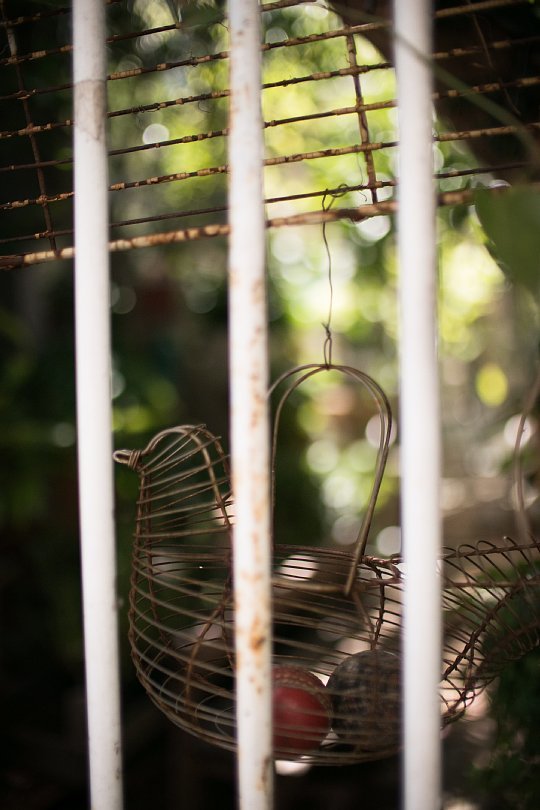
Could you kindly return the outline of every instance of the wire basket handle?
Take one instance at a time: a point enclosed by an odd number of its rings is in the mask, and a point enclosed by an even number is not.
[[[349,594],[354,583],[358,564],[364,555],[375,508],[387,461],[392,423],[392,413],[390,404],[384,391],[369,375],[351,366],[327,363],[297,366],[278,377],[269,389],[268,396],[270,397],[280,385],[297,375],[301,375],[290,384],[279,400],[274,417],[271,453],[271,496],[272,514],[275,507],[275,473],[278,431],[283,408],[291,394],[306,380],[322,372],[336,371],[356,381],[369,391],[376,405],[380,421],[380,437],[373,484],[365,511],[354,546],[354,552],[345,588],[345,595]]]

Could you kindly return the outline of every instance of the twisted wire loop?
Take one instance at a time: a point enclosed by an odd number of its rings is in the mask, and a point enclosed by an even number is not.
[[[204,425],[185,425],[160,432],[141,451],[117,451],[115,459],[136,471],[140,479],[135,529],[129,615],[129,639],[137,675],[151,699],[172,722],[191,734],[228,750],[236,751],[234,622],[231,536],[234,514],[228,458],[219,440]],[[278,377],[268,394],[275,399],[271,465],[272,510],[276,500],[275,478],[280,420],[289,397],[316,375],[333,375],[367,391],[380,417],[380,442],[371,494],[353,546],[287,545],[272,539],[273,666],[309,673],[319,679],[308,690],[320,697],[320,708],[312,710],[311,722],[291,728],[275,742],[275,756],[281,759],[302,759],[319,765],[337,765],[377,759],[396,753],[400,748],[402,600],[407,571],[400,554],[384,558],[367,554],[367,539],[386,462],[392,419],[387,397],[372,378],[353,367],[321,364],[299,366]],[[519,542],[509,538],[444,550],[440,563],[444,633],[440,691],[441,727],[457,719],[506,665],[538,645],[540,630],[540,558],[538,542],[530,537]],[[321,739],[320,727],[329,724]]]

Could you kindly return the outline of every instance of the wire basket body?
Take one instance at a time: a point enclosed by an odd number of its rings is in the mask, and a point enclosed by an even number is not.
[[[160,432],[143,451],[118,451],[115,458],[135,469],[140,477],[130,601],[130,643],[138,677],[155,704],[180,728],[231,751],[236,749],[234,619],[232,568],[232,527],[234,520],[228,461],[219,441],[203,426],[186,426]],[[402,600],[407,571],[399,554],[385,560],[365,553],[369,525],[385,463],[391,424],[385,396],[369,377],[346,367],[336,370],[367,386],[381,408],[381,441],[372,495],[355,545],[336,548],[274,544],[273,550],[273,671],[292,673],[315,698],[312,716],[291,733],[274,736],[275,756],[281,759],[307,758],[315,764],[343,764],[385,757],[400,748]],[[506,538],[502,545],[486,543],[443,552],[440,567],[444,629],[441,681],[441,726],[457,718],[504,666],[538,645],[540,621],[540,572],[536,542],[524,547]],[[328,369],[325,365],[301,368],[301,378],[290,385],[278,406],[274,434],[274,457],[280,410],[292,391],[307,377]],[[316,677],[307,686],[301,673]]]

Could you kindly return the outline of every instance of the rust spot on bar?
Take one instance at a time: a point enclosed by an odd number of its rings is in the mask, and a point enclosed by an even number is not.
[[[262,647],[265,643],[268,636],[260,634],[256,636],[254,635],[251,640],[251,646],[254,651],[256,651]]]

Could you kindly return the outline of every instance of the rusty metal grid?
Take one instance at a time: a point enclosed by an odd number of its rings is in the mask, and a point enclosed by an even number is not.
[[[113,63],[116,49],[123,48],[125,66],[108,73],[111,201],[110,248],[114,252],[194,240],[228,234],[226,195],[227,172],[226,153],[228,91],[227,76],[227,21],[217,8],[208,24],[222,27],[225,48],[210,52],[190,53],[188,23],[183,22],[142,30],[127,30],[127,12],[107,40]],[[390,62],[380,56],[366,63],[362,42],[388,32],[390,23],[382,21],[345,25],[338,15],[331,12],[313,34],[264,42],[262,99],[267,153],[265,160],[267,226],[272,227],[346,219],[355,221],[396,211],[396,178],[380,171],[377,156],[392,160],[397,146],[397,130],[382,132],[374,122],[379,111],[395,108]],[[5,57],[1,58],[0,134],[3,228],[0,237],[0,267],[8,269],[73,257],[71,115],[43,120],[41,110],[58,109],[59,114],[71,108],[71,42],[58,38],[59,22],[69,20],[70,10],[65,8],[12,17],[15,6],[5,1],[0,5]],[[496,164],[469,164],[436,172],[438,199],[441,206],[468,203],[473,198],[469,181],[493,168]],[[485,98],[517,88],[523,93],[539,91],[540,76],[525,75],[472,86],[437,88],[434,102],[442,104],[469,94]],[[434,127],[434,142],[472,144],[515,133],[516,124],[496,122],[493,126],[473,129],[452,129],[439,123]],[[129,65],[129,49],[164,33],[178,37],[178,59]],[[274,56],[291,48],[298,54],[317,52],[328,69],[276,75]],[[156,113],[182,117],[181,136],[141,144],[141,121],[151,123]],[[283,108],[295,113],[294,103],[287,108],[287,95],[295,86],[319,83],[326,103],[314,110],[283,115]],[[519,0],[492,0],[437,10],[436,19],[489,13],[491,9],[525,5]],[[455,66],[462,59],[482,58],[482,39],[434,53],[434,66]],[[490,53],[517,53],[519,49],[535,47],[540,40],[540,32],[532,30],[524,37],[489,42]],[[310,4],[285,1],[262,5],[263,30],[268,31],[272,11],[289,8],[292,14],[303,15]],[[308,151],[279,151],[272,147],[272,134],[280,129],[280,142],[295,142],[294,132],[307,132]],[[337,161],[347,168],[347,180],[330,189],[320,183],[326,167]],[[200,91],[186,95],[172,93],[183,70],[195,75]],[[220,125],[206,131],[189,123],[190,113],[204,110]],[[122,85],[134,99],[152,94],[152,100],[127,106],[116,106],[116,88]],[[134,193],[143,197],[145,216],[129,214]],[[208,142],[204,161],[193,161],[190,145]],[[174,170],[155,174],[157,152],[167,157]],[[42,82],[41,65],[55,64],[55,83]],[[126,9],[126,0],[106,0],[109,13]],[[218,189],[222,204],[201,204],[205,199]],[[534,137],[540,127],[540,121],[527,121],[526,128]],[[14,149],[20,155],[22,142],[28,158],[13,162]],[[372,93],[383,77],[387,93]],[[457,189],[448,190],[454,178],[464,178]],[[503,162],[497,165],[502,172],[517,166]],[[52,157],[57,152],[60,137],[64,157]],[[28,52],[20,45],[30,39],[33,44]],[[320,172],[304,170],[308,166],[320,166]],[[331,66],[325,54],[332,47]],[[70,27],[64,23],[65,37]]]

